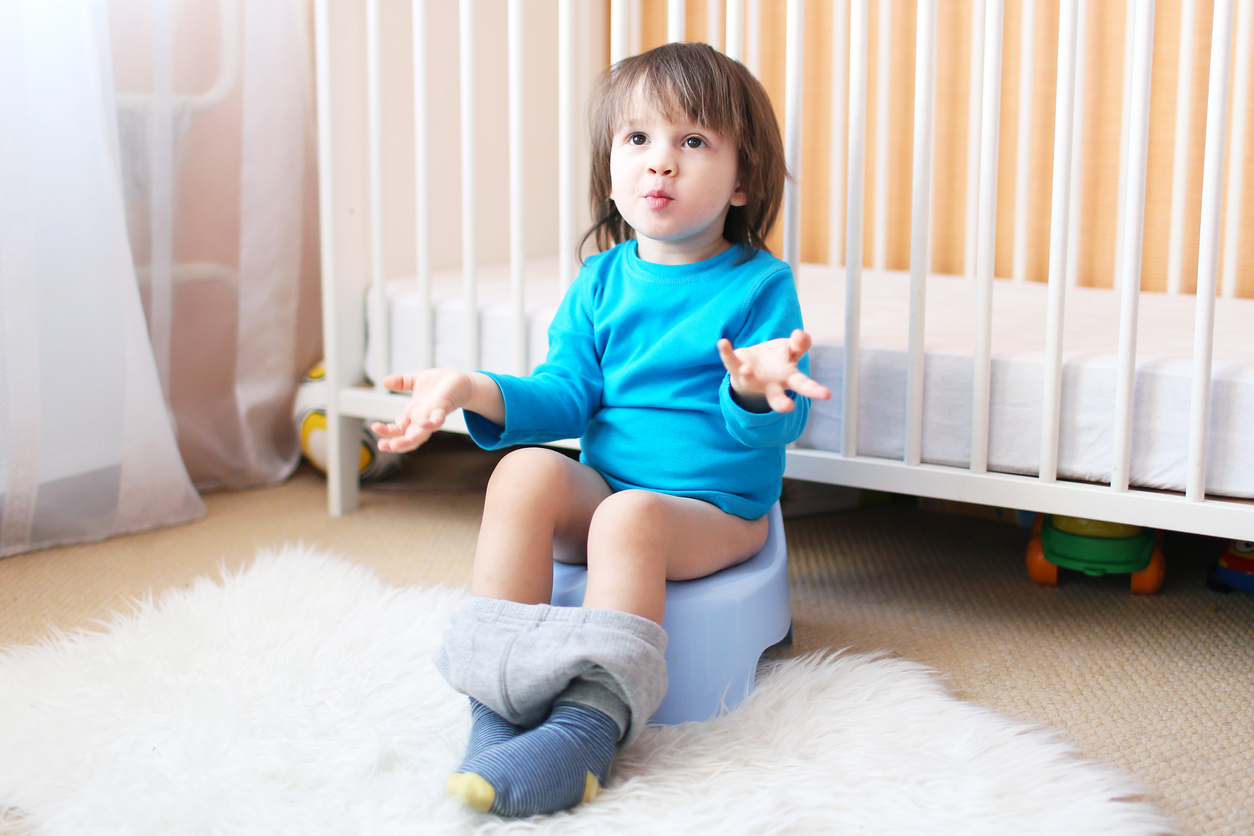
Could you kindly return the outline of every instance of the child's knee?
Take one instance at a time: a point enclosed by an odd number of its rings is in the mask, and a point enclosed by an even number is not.
[[[619,541],[666,540],[666,527],[660,523],[665,519],[666,497],[653,491],[629,489],[614,493],[601,503],[593,517],[592,528],[597,535]]]
[[[488,487],[488,494],[513,499],[546,495],[564,488],[568,483],[570,460],[565,455],[550,449],[537,447],[516,449],[504,456],[493,471]]]

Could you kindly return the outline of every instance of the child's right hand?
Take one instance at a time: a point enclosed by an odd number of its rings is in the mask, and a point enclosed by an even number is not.
[[[381,384],[393,392],[413,392],[410,400],[395,421],[391,423],[373,422],[370,428],[380,436],[378,447],[381,451],[401,453],[412,451],[427,441],[433,433],[442,427],[449,413],[464,406],[470,400],[473,390],[472,377],[465,372],[443,369],[429,369],[416,374],[388,375]]]

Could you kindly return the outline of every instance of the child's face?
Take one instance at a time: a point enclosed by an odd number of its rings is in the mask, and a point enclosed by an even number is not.
[[[738,150],[733,142],[714,130],[690,122],[673,123],[651,106],[638,100],[633,113],[615,132],[610,158],[612,198],[625,221],[636,231],[639,255],[643,260],[671,264],[690,263],[717,255],[730,245],[722,236],[728,207],[744,205],[747,198],[740,190],[738,172]]]

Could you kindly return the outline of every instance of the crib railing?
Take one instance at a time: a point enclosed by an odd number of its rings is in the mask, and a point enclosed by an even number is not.
[[[1254,503],[1205,496],[1215,297],[1236,295],[1245,126],[1253,0],[1214,0],[1206,123],[1186,491],[1182,494],[1131,488],[1129,481],[1138,306],[1141,289],[1155,1],[1129,0],[1114,283],[1121,299],[1114,415],[1114,455],[1109,486],[1058,480],[1059,428],[1066,290],[1076,284],[1086,60],[1088,0],[1059,0],[1040,471],[1035,477],[988,471],[992,319],[1005,0],[973,3],[969,134],[964,269],[977,283],[971,460],[965,469],[922,463],[924,302],[931,250],[938,0],[917,0],[909,260],[911,280],[904,458],[898,461],[859,455],[856,449],[864,221],[871,220],[871,268],[886,267],[889,106],[886,59],[877,61],[874,210],[867,219],[869,0],[832,0],[832,147],[829,261],[843,250],[846,279],[842,453],[789,449],[788,474],[792,477],[1247,539],[1254,538]],[[362,287],[376,323],[386,323],[384,192],[387,176],[382,129],[380,2],[365,0],[364,36],[353,41],[355,5],[316,0],[322,243],[328,379],[334,394],[328,409],[331,513],[347,513],[356,503],[355,460],[361,419],[394,417],[404,398],[361,386],[363,369],[376,381],[386,368],[387,334],[374,334],[372,356],[363,356]],[[559,282],[564,289],[574,276],[577,210],[576,41],[608,36],[609,60],[640,48],[640,3],[611,0],[607,22],[570,0],[556,0],[559,167],[557,171]],[[524,24],[534,5],[504,0],[508,30],[509,238],[515,372],[527,371],[524,168],[529,141],[523,118],[533,88],[526,79]],[[461,269],[465,299],[465,358],[473,369],[478,356],[476,188],[476,0],[460,0],[458,21],[462,220]],[[432,39],[425,0],[410,0],[413,62],[415,273],[422,308],[416,323],[429,365],[431,245],[427,51]],[[808,182],[802,167],[805,0],[787,0],[783,132],[791,174],[783,215],[783,257],[796,268],[801,258],[800,192]],[[1180,294],[1189,109],[1194,17],[1193,0],[1181,0],[1179,88],[1171,196],[1168,292]],[[761,0],[707,0],[706,39],[754,67],[760,47]],[[1028,144],[1017,143],[1013,281],[1027,281]],[[1035,0],[1022,0],[1020,101],[1032,102]],[[666,30],[669,40],[683,40],[692,17],[682,0],[667,3]],[[361,84],[365,64],[366,139],[354,135],[351,100]],[[892,0],[879,0],[877,34],[880,57],[888,53]],[[351,174],[355,156],[367,159],[367,187],[362,191]],[[1019,107],[1020,136],[1029,136],[1032,109]],[[1229,83],[1237,105],[1228,124]],[[1230,34],[1237,27],[1235,70]]]

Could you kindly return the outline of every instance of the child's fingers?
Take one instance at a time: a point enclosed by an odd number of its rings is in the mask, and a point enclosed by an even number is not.
[[[441,407],[436,407],[429,412],[425,420],[412,426],[417,426],[422,430],[428,433],[428,435],[442,427],[447,416],[447,410]]]
[[[427,413],[426,418],[420,419],[416,417],[393,436],[402,439],[409,445],[409,449],[414,449],[427,441],[433,433],[443,426],[447,412],[442,408],[436,407]]]
[[[371,425],[371,429],[380,434],[389,437],[397,437],[403,435],[411,422],[410,412],[407,407],[393,422],[375,422]]]
[[[430,437],[429,433],[422,437],[417,439],[412,439],[404,437],[388,439],[380,439],[378,443],[378,447],[381,451],[397,453],[406,453],[411,452],[419,447]]]
[[[792,411],[795,407],[795,403],[786,393],[784,388],[781,384],[771,383],[765,389],[765,394],[767,402],[771,409],[777,412],[787,412]]]
[[[400,392],[411,391],[413,388],[413,375],[392,374],[385,377],[382,382],[382,386],[391,391]]]
[[[724,337],[718,343],[718,347],[720,359],[727,370],[734,374],[743,374],[752,369],[750,363],[742,358],[733,347],[731,342]]]
[[[370,423],[370,429],[376,434],[386,438],[394,437],[401,434],[401,432],[395,423],[390,423],[376,422]]]
[[[380,451],[398,453],[406,453],[416,448],[421,442],[416,443],[412,440],[403,435],[393,435],[379,438],[376,445]]]
[[[799,394],[814,399],[827,400],[831,398],[831,390],[801,372],[797,371],[790,376],[788,382],[788,387]]]
[[[805,331],[801,329],[795,329],[790,336],[789,341],[790,352],[794,360],[798,359],[810,349],[812,342],[809,334]]]
[[[379,449],[387,452],[404,453],[417,449],[429,439],[435,429],[424,427],[424,422],[412,421],[403,431],[395,430],[391,436],[380,438],[377,445]],[[394,429],[396,425],[391,425]]]
[[[756,381],[758,376],[755,368],[749,360],[742,359],[736,352],[729,340],[723,338],[718,341],[718,349],[721,361],[726,369],[738,383]]]
[[[387,439],[395,443],[405,439],[412,440],[418,436],[425,422],[420,421],[413,417],[412,410],[407,408],[393,423],[373,422],[370,426],[371,430],[382,438]],[[380,449],[390,449],[395,452],[395,446],[385,448],[381,446]]]

